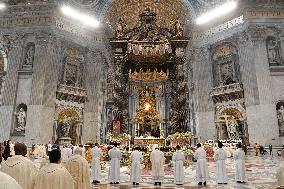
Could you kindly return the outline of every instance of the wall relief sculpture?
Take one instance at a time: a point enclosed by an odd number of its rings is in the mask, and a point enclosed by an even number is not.
[[[82,84],[82,65],[84,58],[79,49],[75,48],[70,48],[65,51],[64,64],[64,74],[63,83],[66,85],[76,87],[80,87]]]
[[[282,134],[284,137],[284,101],[281,101],[277,103],[276,106],[277,116],[279,129],[279,133],[282,137]]]
[[[273,66],[281,64],[280,49],[280,41],[276,41],[278,40],[274,37],[271,37],[271,36],[266,39],[266,46],[267,50],[268,60],[270,66]]]
[[[27,120],[27,105],[23,103],[22,103],[18,105],[16,109],[16,112],[14,113],[16,122],[15,125],[14,134],[18,134],[21,135],[25,133],[26,124]]]
[[[237,56],[237,52],[236,47],[228,43],[226,43],[218,46],[213,49],[212,60],[213,58],[213,68],[214,86],[221,86],[228,85],[236,83],[240,80],[239,68]]]
[[[35,49],[35,44],[33,43],[29,43],[26,47],[24,59],[22,67],[23,70],[32,70],[33,65],[34,61]]]

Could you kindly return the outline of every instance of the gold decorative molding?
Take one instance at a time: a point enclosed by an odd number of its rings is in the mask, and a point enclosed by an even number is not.
[[[131,81],[148,82],[158,82],[162,81],[167,80],[169,75],[169,71],[166,73],[162,71],[156,71],[158,70],[150,71],[149,69],[145,72],[141,70],[138,72],[134,71],[134,72],[129,71],[129,80]]]
[[[114,0],[108,10],[108,19],[112,26],[117,26],[116,25],[121,17],[125,21],[128,28],[134,28],[139,21],[139,13],[144,11],[145,7],[149,7],[152,10],[157,14],[157,25],[166,28],[170,28],[172,22],[176,20],[177,18],[183,23],[186,21],[187,11],[184,6],[183,2],[180,0],[164,0],[160,1],[146,0]]]

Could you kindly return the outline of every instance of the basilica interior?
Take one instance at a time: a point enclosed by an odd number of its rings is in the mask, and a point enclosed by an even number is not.
[[[283,145],[284,127],[284,26],[284,3],[280,0],[248,0],[244,1],[210,0],[165,0],[161,1],[145,0],[61,0],[4,0],[0,8],[0,140],[8,140],[21,141],[29,144],[38,143],[83,144],[89,142],[108,143],[115,139],[125,140],[130,144],[147,144],[158,143],[165,144],[166,139],[179,135],[189,136],[192,144],[209,140],[240,140],[248,145],[253,143]],[[207,17],[201,16],[212,9],[216,8],[228,2],[227,12],[218,16],[215,10]]]
[[[132,162],[132,153],[138,149],[141,156],[137,171],[143,178],[140,187],[135,184],[134,188],[152,188],[154,179],[152,165],[161,165],[163,179],[162,188],[176,188],[176,172],[175,153],[180,152],[184,154],[184,159],[179,161],[184,179],[184,188],[189,189],[201,186],[198,180],[200,158],[207,167],[208,188],[236,189],[276,188],[276,178],[284,187],[284,0],[0,0],[0,160],[4,159],[0,167],[0,175],[6,163],[20,154],[15,154],[15,146],[21,144],[26,148],[25,154],[37,167],[42,169],[48,165],[48,157],[53,164],[50,152],[57,151],[59,160],[55,163],[64,165],[75,155],[75,149],[79,149],[89,171],[93,178],[98,167],[100,180],[86,180],[92,189],[123,188],[131,189]],[[218,165],[220,161],[228,172],[227,181],[218,183]],[[247,173],[247,182],[237,180],[234,174],[241,170]],[[160,155],[162,163],[153,163],[150,156],[157,150]],[[117,149],[121,155],[113,161],[110,154],[111,148]],[[120,176],[120,184],[109,180],[113,173]],[[217,159],[219,147],[224,149],[223,159]],[[102,153],[95,160],[93,151],[97,147]],[[202,148],[205,154],[199,158],[196,152]],[[235,158],[237,153],[244,154],[239,158]],[[84,178],[83,174],[73,178]],[[118,171],[111,171],[113,165]],[[117,187],[109,186],[117,183]]]

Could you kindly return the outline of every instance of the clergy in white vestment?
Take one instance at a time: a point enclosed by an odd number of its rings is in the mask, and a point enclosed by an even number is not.
[[[39,169],[37,168],[35,164],[25,157],[27,153],[27,148],[25,144],[21,143],[16,143],[14,146],[15,155],[3,162],[1,167],[1,171],[9,175],[15,179],[20,186],[24,189],[30,189],[32,188],[35,177],[38,173]]]
[[[238,183],[245,183],[247,181],[246,174],[245,162],[244,157],[245,157],[245,153],[242,149],[242,147],[241,143],[238,143],[237,145],[237,149],[234,154],[234,158],[236,165],[236,169],[235,178]]]
[[[92,159],[91,165],[92,169],[92,178],[93,182],[91,183],[95,184],[100,183],[101,175],[101,168],[100,159],[103,155],[103,153],[101,149],[99,148],[99,144],[97,143],[95,143],[95,147],[93,147],[91,151]]]
[[[198,181],[198,185],[206,185],[206,182],[209,177],[208,165],[206,157],[206,152],[203,147],[202,149],[200,142],[199,144],[198,142],[197,146],[197,150],[195,152],[194,156],[197,161],[196,173],[197,181]]]
[[[131,160],[131,167],[130,180],[133,184],[134,185],[139,185],[139,184],[141,181],[141,163],[143,159],[143,157],[142,152],[140,152],[138,147],[135,147],[133,152],[132,153],[130,158]]]
[[[173,153],[172,160],[174,163],[174,182],[176,185],[180,185],[184,184],[184,166],[185,156],[183,152],[181,151],[181,147],[178,145],[177,144],[176,150],[177,151]]]
[[[165,160],[164,153],[157,148],[155,150],[151,152],[150,157],[150,159],[152,167],[152,177],[155,185],[161,185],[162,182],[164,178],[165,174],[164,170],[164,166]]]
[[[9,175],[0,171],[0,179],[1,177],[0,185],[0,189],[23,189],[17,182],[16,180]]]
[[[75,189],[90,189],[90,172],[89,165],[87,161],[82,155],[82,148],[75,148],[74,151],[74,155],[70,157],[68,161],[66,163],[66,167],[69,172],[72,176],[74,181],[75,181]]]
[[[215,152],[213,157],[216,162],[216,179],[218,184],[226,184],[228,183],[228,179],[226,165],[227,152],[222,148],[223,146],[222,142],[218,141],[218,147],[219,147]]]
[[[62,163],[65,164],[72,155],[72,149],[66,146],[63,146],[62,150],[61,148],[61,155]]]
[[[49,159],[51,163],[41,168],[37,176],[36,177],[33,189],[74,189],[74,183],[75,183],[71,175],[66,168],[64,168],[61,164],[61,154],[60,150],[56,149],[53,149],[50,153]]]
[[[120,149],[117,146],[119,145],[116,143],[114,143],[114,147],[111,149],[110,149],[108,154],[110,158],[109,176],[109,180],[110,184],[119,184],[120,178],[120,161],[122,156],[121,153]]]
[[[276,175],[277,181],[277,185],[280,186],[284,186],[284,162],[282,162],[277,170]]]

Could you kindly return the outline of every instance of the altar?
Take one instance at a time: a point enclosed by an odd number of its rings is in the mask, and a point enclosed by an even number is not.
[[[152,145],[156,144],[160,146],[165,146],[165,141],[167,141],[163,138],[145,137],[147,138],[140,137],[136,137],[135,139],[134,137],[134,145],[152,146]]]

